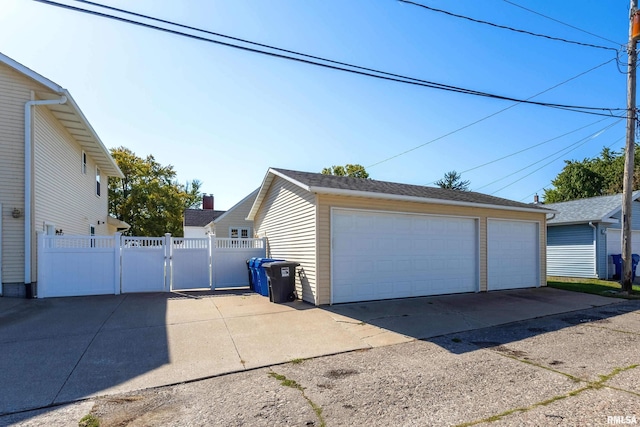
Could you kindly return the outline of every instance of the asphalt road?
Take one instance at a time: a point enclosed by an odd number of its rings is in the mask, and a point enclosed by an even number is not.
[[[64,406],[0,417],[0,425],[46,426],[76,426],[83,416],[90,414],[99,418],[102,426],[201,426],[205,425],[220,426],[456,426],[479,425],[504,426],[587,426],[640,424],[640,301],[623,301],[612,305],[410,342],[303,360],[176,385],[89,399]]]

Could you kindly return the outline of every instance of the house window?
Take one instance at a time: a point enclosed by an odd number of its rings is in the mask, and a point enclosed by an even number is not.
[[[82,173],[85,174],[87,173],[87,156],[85,152],[83,150],[82,153]]]
[[[91,224],[89,227],[90,236],[95,236],[95,225]],[[95,239],[91,238],[93,239],[90,239],[90,245],[92,248],[97,246],[96,245]]]
[[[230,228],[230,237],[233,238],[240,238],[244,239],[249,238],[249,228]]]
[[[101,195],[101,181],[100,170],[97,166],[96,169],[96,195],[99,196]]]

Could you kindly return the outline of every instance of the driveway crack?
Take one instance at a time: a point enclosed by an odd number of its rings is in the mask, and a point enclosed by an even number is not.
[[[223,322],[225,326],[225,328],[231,341],[238,356],[239,360],[243,367],[243,369],[246,369],[246,362],[242,357],[232,334],[231,333],[225,317],[222,314],[222,313],[219,308],[212,299],[211,302],[220,315]]]
[[[626,367],[613,369],[608,375],[600,375],[599,380],[590,382],[585,386],[567,393],[555,396],[550,398],[533,404],[529,406],[514,408],[489,417],[469,422],[456,425],[456,427],[468,427],[484,423],[488,423],[497,421],[507,416],[518,413],[523,413],[542,406],[546,406],[557,401],[576,396],[588,390],[596,390],[604,387],[613,388],[603,384],[623,372],[637,368],[640,365],[631,365]],[[539,366],[540,367],[571,377],[567,374],[547,368],[543,366]],[[529,361],[524,361],[510,356],[506,356],[525,363]],[[537,367],[538,365],[534,363],[529,363]]]

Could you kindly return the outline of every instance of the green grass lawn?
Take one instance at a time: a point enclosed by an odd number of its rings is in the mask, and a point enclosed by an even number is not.
[[[607,297],[626,298],[636,299],[640,298],[640,285],[633,285],[633,292],[631,296],[620,294],[621,286],[619,282],[594,279],[571,278],[557,277],[548,277],[547,283],[549,287],[571,291],[594,294]]]

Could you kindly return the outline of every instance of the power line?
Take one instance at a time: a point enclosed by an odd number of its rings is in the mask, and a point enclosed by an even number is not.
[[[519,173],[536,165],[543,161],[559,154],[561,154],[554,158],[549,162],[534,170],[528,174],[496,190],[489,194],[493,195],[531,175],[549,165],[568,153],[573,151],[592,140],[622,121],[618,120],[602,129],[549,155],[529,165],[503,177],[482,186],[474,189],[476,191],[496,183]]]
[[[612,112],[626,110],[622,108],[609,108],[578,106],[562,104],[538,102],[525,100],[449,85],[404,76],[392,77],[387,73],[377,71],[373,72],[366,72],[308,60],[238,45],[166,28],[103,13],[97,11],[80,8],[65,4],[57,3],[50,0],[34,0],[34,1],[49,5],[98,16],[173,34],[246,51],[321,67],[379,79],[452,92],[479,96],[542,106],[564,110],[608,117],[616,117]]]
[[[618,53],[618,50],[610,47],[575,41],[543,34],[535,33],[529,31],[493,23],[488,21],[481,20],[462,15],[457,14],[444,10],[435,8],[408,0],[398,0],[401,2],[420,7],[432,11],[445,14],[454,17],[467,20],[473,22],[487,25],[498,28],[515,32],[562,42],[581,46],[613,51]]]
[[[623,46],[623,43],[619,43],[610,39],[603,37],[578,27],[567,23],[549,16],[545,15],[541,13],[523,6],[514,2],[507,0],[502,0],[505,2],[514,6],[522,9],[531,13],[542,17],[584,33],[592,36],[609,42],[619,46]]]
[[[481,122],[517,106],[521,104],[520,101],[505,108],[470,123],[445,134],[397,154],[365,167],[367,168],[371,168],[416,150],[432,143],[438,141],[461,131]],[[525,100],[529,100],[541,95],[578,78],[603,66],[615,60],[613,58],[598,65],[578,74],[555,85],[531,96]]]
[[[601,122],[608,119],[605,118],[581,127],[544,141],[512,153],[491,161],[485,163],[471,168],[460,172],[461,174],[470,172],[489,165],[506,159],[538,147],[548,143],[559,139]]]
[[[546,189],[546,187],[543,187],[521,199],[518,201],[525,201],[531,198],[531,196],[532,196]],[[610,148],[615,144],[625,139],[625,136],[624,136],[620,138],[619,138],[607,146],[606,147],[606,148]]]

